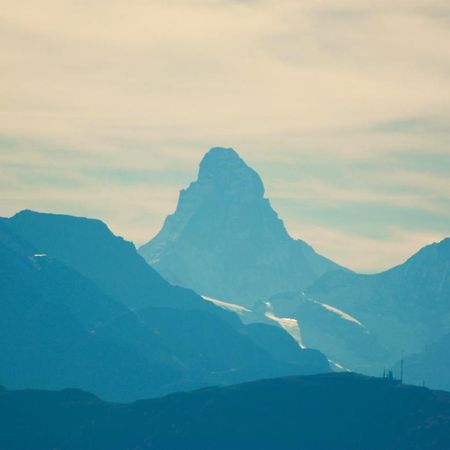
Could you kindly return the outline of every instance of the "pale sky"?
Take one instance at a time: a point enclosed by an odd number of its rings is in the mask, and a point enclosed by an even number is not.
[[[267,194],[292,236],[306,240],[323,254],[355,270],[373,272],[398,264],[424,245],[450,236],[450,2],[427,0],[295,0],[154,0],[54,0],[0,0],[0,215],[8,216],[24,208],[101,218],[117,233],[139,245],[152,238],[175,207],[179,190],[195,179],[199,160],[211,146],[233,147],[263,178]]]

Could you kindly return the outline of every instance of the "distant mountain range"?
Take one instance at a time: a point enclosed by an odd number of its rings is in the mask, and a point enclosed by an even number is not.
[[[262,316],[288,317],[298,324],[299,334],[302,345],[306,347],[320,348],[338,367],[367,374],[381,375],[383,368],[394,363],[399,354],[394,358],[382,344],[375,333],[353,313],[351,308],[343,310],[326,303],[319,298],[309,296],[303,292],[289,292],[276,295],[265,302],[261,302],[254,309],[257,314],[252,316],[252,320],[258,320]]]
[[[30,390],[22,391],[0,390],[0,415],[2,419],[0,430],[0,448],[11,450],[31,449],[36,450],[125,450],[171,450],[182,449],[209,450],[301,450],[444,450],[450,448],[450,393],[403,385],[384,379],[369,378],[353,374],[329,374],[267,380],[221,388],[214,387],[187,393],[180,393],[152,400],[143,400],[129,404],[106,403],[91,394],[71,389],[55,392]]]
[[[24,210],[9,218],[0,218],[0,385],[0,418],[0,449],[11,450],[177,450],[181,448],[201,450],[317,450],[446,450],[450,448],[450,393],[405,385],[395,379],[402,373],[405,382],[450,391],[450,238],[423,248],[403,264],[375,275],[357,274],[316,253],[306,242],[292,239],[265,197],[261,179],[232,149],[214,148],[203,157],[197,181],[181,192],[176,212],[168,217],[158,235],[138,251],[133,244],[115,235],[99,220]],[[350,372],[378,375],[387,370],[387,378],[372,378]]]
[[[233,383],[265,377],[325,372],[329,370],[327,359],[317,351],[300,349],[294,340],[278,329],[267,325],[245,327],[234,313],[228,312],[203,299],[192,291],[170,285],[138,255],[133,245],[116,236],[99,220],[24,211],[0,222],[0,381],[12,388],[50,388],[76,387],[85,389],[112,400],[129,400],[215,384]]]
[[[379,274],[365,275],[352,272],[319,255],[305,242],[292,239],[265,197],[261,178],[232,149],[212,148],[201,161],[197,180],[181,192],[175,213],[168,216],[160,232],[138,250],[154,268],[171,282],[194,290],[213,299],[217,304],[242,306],[247,309],[239,312],[244,321],[274,323],[295,328],[294,333],[302,345],[320,349],[333,361],[346,368],[369,374],[381,374],[384,367],[391,367],[404,355],[416,354],[433,348],[434,362],[438,361],[437,352],[444,348],[437,342],[450,332],[450,239],[425,247],[403,264]],[[433,378],[435,387],[448,387],[439,364],[421,372],[424,378]]]
[[[423,364],[419,374],[418,362],[414,364],[416,376],[410,370],[410,381],[433,380],[434,388],[449,388],[448,380],[438,360],[445,360],[450,356],[450,352],[443,353],[444,346],[437,343],[450,332],[450,238],[423,248],[404,263],[387,271],[372,275],[364,275],[346,271],[336,271],[325,274],[303,292],[287,292],[274,295],[270,299],[255,306],[253,311],[265,314],[270,313],[282,317],[290,317],[298,322],[303,345],[319,348],[332,360],[354,371],[377,375],[381,374],[384,368],[392,367],[404,354],[406,367],[413,363],[407,356],[422,352],[426,348],[435,355],[433,362],[428,358],[428,368]],[[437,349],[441,349],[439,358]],[[254,315],[252,320],[259,320]]]
[[[181,191],[175,213],[168,216],[161,231],[149,242],[138,250],[152,266],[171,283],[190,288],[203,295],[251,307],[256,302],[283,291],[305,289],[327,271],[341,269],[337,264],[318,254],[304,241],[291,239],[283,224],[264,195],[264,186],[258,174],[243,161],[232,148],[213,148],[204,157],[200,164],[198,179],[185,190]]]
[[[450,332],[450,239],[445,239],[438,243],[432,244],[420,250],[403,264],[381,273],[372,275],[364,275],[347,272],[328,273],[307,289],[306,294],[310,298],[348,312],[361,322],[364,326],[386,351],[386,355],[367,352],[360,360],[370,361],[377,364],[380,370],[383,363],[392,364],[401,357],[402,352],[406,355],[419,352],[429,345]],[[310,345],[314,346],[319,344],[319,340],[311,340]],[[318,345],[325,351],[330,349]]]

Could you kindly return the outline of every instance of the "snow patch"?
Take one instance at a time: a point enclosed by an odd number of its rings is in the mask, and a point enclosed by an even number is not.
[[[274,315],[272,311],[268,311],[264,314],[267,318],[276,322],[290,335],[295,339],[298,344],[302,349],[306,348],[303,343],[301,335],[300,328],[298,321],[294,319],[290,318],[281,318]]]
[[[252,311],[240,305],[222,301],[214,298],[202,295],[201,297],[206,301],[208,301],[223,309],[238,313],[238,314],[242,314],[247,313]]]
[[[328,362],[334,366],[338,371],[350,372],[352,371],[347,368],[346,368],[337,362],[334,361],[330,359],[328,359]]]
[[[328,304],[322,303],[315,300],[313,300],[313,302],[320,305],[327,310],[334,313],[338,315],[343,319],[354,323],[363,328],[366,328],[361,322],[354,317],[347,313],[339,309]]]

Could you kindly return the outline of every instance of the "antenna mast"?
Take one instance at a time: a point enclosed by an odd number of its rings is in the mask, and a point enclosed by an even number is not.
[[[401,359],[400,376],[400,382],[403,383],[404,369],[404,360],[403,353],[404,355],[403,349],[401,355]]]

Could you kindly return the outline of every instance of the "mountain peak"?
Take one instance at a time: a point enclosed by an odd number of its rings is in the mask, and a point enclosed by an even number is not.
[[[214,159],[214,160],[227,159],[240,159],[239,155],[233,148],[229,147],[224,147],[216,146],[218,147],[213,147],[204,155],[203,160]]]
[[[338,269],[337,265],[315,253],[311,247],[300,241],[294,241],[288,234],[282,221],[264,196],[263,182],[255,170],[248,166],[234,149],[215,147],[208,151],[200,163],[198,179],[181,192],[175,213],[167,217],[163,227],[156,237],[139,249],[142,256],[173,284],[187,287],[208,296],[250,307],[254,302],[278,292],[303,289],[326,271]]]
[[[253,169],[249,167],[234,149],[221,147],[212,147],[205,155],[200,163],[198,181],[201,184],[210,184],[217,187],[221,193],[233,193],[239,195],[250,193],[261,198],[264,194],[264,187],[260,177]]]
[[[69,234],[74,232],[78,234],[82,230],[89,230],[90,234],[104,234],[112,237],[113,233],[104,222],[98,219],[89,218],[81,216],[74,216],[66,214],[58,214],[25,209],[18,212],[9,218],[10,223],[14,223],[17,227],[27,226],[32,223],[36,233],[40,233],[47,229],[54,229],[54,233],[60,233]]]

